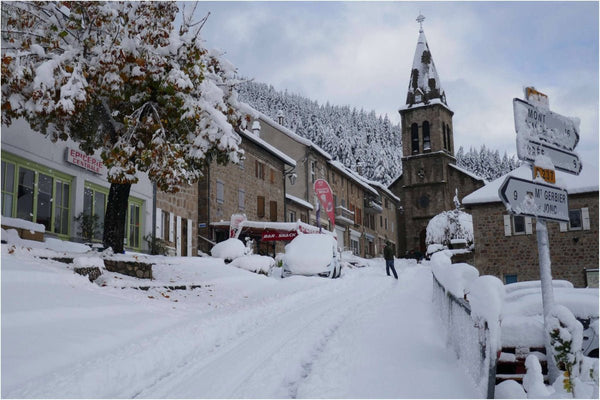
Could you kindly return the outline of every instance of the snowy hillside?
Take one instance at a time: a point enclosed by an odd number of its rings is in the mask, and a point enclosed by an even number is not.
[[[248,80],[239,86],[240,99],[276,121],[280,110],[284,116],[283,125],[317,144],[346,166],[367,178],[388,185],[402,173],[401,159],[402,153],[401,125],[391,123],[387,116],[377,116],[374,111],[367,112],[346,106],[336,106],[328,103],[323,105],[299,95],[278,91],[273,86]],[[509,157],[505,152],[502,158],[497,150],[488,149],[483,144],[479,150],[472,147],[466,153],[461,146],[456,154],[457,165],[489,181],[505,174],[518,167],[519,163],[515,156]]]
[[[391,183],[401,172],[402,143],[400,126],[391,123],[388,117],[377,116],[374,111],[368,112],[352,109],[348,106],[321,105],[301,96],[278,91],[266,84],[254,82],[247,82],[239,86],[240,99],[276,121],[279,110],[283,111],[284,117],[283,125],[317,144],[346,166],[367,178],[386,184]]]

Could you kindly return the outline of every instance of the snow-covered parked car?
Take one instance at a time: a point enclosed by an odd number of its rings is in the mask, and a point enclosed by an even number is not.
[[[503,347],[517,347],[544,348],[543,308],[540,281],[528,281],[505,285],[505,302],[502,323],[502,337]],[[591,357],[598,357],[599,340],[598,331],[598,318],[599,290],[590,288],[574,288],[569,281],[553,280],[553,290],[555,302],[568,308],[583,327],[583,341],[582,350],[584,355]]]
[[[337,249],[337,242],[331,235],[325,234],[298,234],[285,248],[285,254],[283,258],[283,276],[296,275],[305,275],[307,276],[316,275],[325,277],[336,278],[341,275],[341,271],[340,256]]]
[[[216,258],[222,258],[227,264],[235,259],[243,256],[247,254],[248,250],[242,241],[233,237],[218,243],[212,247],[211,251],[211,255]]]
[[[239,257],[233,260],[230,265],[256,273],[265,275],[269,275],[271,269],[275,267],[275,260],[271,257],[260,255],[253,254]]]

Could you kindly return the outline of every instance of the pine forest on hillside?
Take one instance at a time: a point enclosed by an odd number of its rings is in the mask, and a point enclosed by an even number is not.
[[[348,106],[323,105],[299,95],[278,91],[273,86],[253,81],[248,81],[238,86],[240,100],[245,102],[277,122],[277,114],[282,110],[284,118],[283,125],[301,136],[311,140],[349,168],[369,179],[388,185],[402,173],[401,159],[402,155],[401,126],[391,122],[387,116],[377,116],[374,111],[367,112]],[[465,153],[461,146],[456,154],[457,165],[487,180],[492,180],[510,171],[518,166],[518,161],[515,156],[508,157],[506,153],[501,158],[499,152],[482,146],[479,151],[472,148]]]

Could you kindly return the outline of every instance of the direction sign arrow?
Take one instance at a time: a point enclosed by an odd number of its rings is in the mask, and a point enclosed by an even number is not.
[[[577,154],[546,144],[517,136],[517,155],[520,160],[534,162],[537,155],[543,155],[550,158],[553,163],[555,168],[564,172],[579,175],[582,169],[582,164]]]
[[[534,217],[542,219],[564,222],[569,222],[568,203],[568,194],[566,190],[549,185],[535,182],[511,176],[508,176],[501,186],[498,193],[502,201],[509,209],[511,213]]]
[[[516,98],[513,101],[515,127],[517,134],[535,141],[541,141],[569,150],[573,150],[576,146],[579,140],[579,121],[558,114],[546,109],[538,107],[520,99]]]

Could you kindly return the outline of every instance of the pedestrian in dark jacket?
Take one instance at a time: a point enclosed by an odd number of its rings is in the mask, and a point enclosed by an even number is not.
[[[398,278],[394,265],[394,251],[392,246],[390,242],[388,240],[384,249],[384,256],[386,264],[386,270],[387,276],[390,276],[390,268],[396,280]]]

